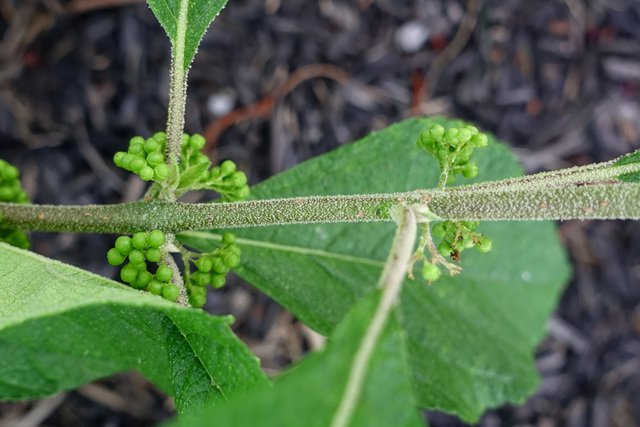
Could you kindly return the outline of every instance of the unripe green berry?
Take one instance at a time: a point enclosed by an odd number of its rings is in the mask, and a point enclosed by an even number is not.
[[[211,283],[213,288],[218,289],[224,286],[226,282],[225,276],[223,275],[212,275],[211,279]]]
[[[158,230],[155,230],[151,231],[148,237],[148,243],[153,247],[158,248],[163,245],[166,241],[166,237],[164,233],[162,231]]]
[[[213,267],[213,260],[210,258],[206,257],[202,257],[195,262],[195,264],[197,268],[200,272],[210,272]]]
[[[476,147],[484,147],[488,145],[488,137],[484,134],[480,133],[476,135],[471,139],[471,143]]]
[[[151,293],[155,295],[161,295],[162,293],[163,288],[163,284],[157,280],[156,279],[152,279],[147,286],[147,290]]]
[[[184,133],[183,133],[181,141],[181,146],[183,149],[188,147],[189,145],[190,136],[188,134]]]
[[[167,266],[159,266],[156,272],[156,277],[159,281],[163,282],[167,282],[171,280],[173,276],[173,271]]]
[[[109,264],[113,265],[115,266],[120,265],[125,261],[126,257],[127,256],[122,254],[115,248],[111,248],[107,253],[107,257]]]
[[[439,267],[433,264],[429,263],[425,263],[423,268],[422,273],[423,278],[429,282],[437,281],[436,280],[440,278],[441,272],[441,271]]]
[[[10,164],[6,164],[8,165],[2,169],[0,174],[4,180],[11,181],[15,180],[19,177],[19,173],[18,169],[14,166]]]
[[[156,179],[162,181],[167,180],[170,174],[170,169],[168,165],[164,163],[158,164],[160,165],[155,166],[154,170]]]
[[[161,144],[162,144],[166,143],[167,139],[167,136],[165,132],[159,132],[153,135],[154,140],[155,139]]]
[[[140,263],[134,264],[134,265],[138,271],[139,272],[143,271],[147,271],[147,266],[146,262],[142,262]]]
[[[219,166],[211,169],[210,174],[210,180],[216,180],[221,177],[222,173],[221,174],[221,169]]]
[[[130,283],[134,281],[138,275],[138,271],[135,265],[131,264],[128,264],[122,268],[120,275],[122,281],[126,283]]]
[[[158,262],[161,260],[162,256],[162,252],[159,248],[151,247],[147,249],[146,248],[145,255],[147,260],[151,262]]]
[[[164,287],[162,291],[162,296],[166,299],[172,301],[176,301],[178,298],[180,294],[178,287],[172,284],[164,286]]]
[[[191,276],[191,279],[194,285],[199,286],[205,286],[209,283],[211,279],[211,275],[208,273],[200,271],[198,271]]]
[[[436,141],[431,134],[429,130],[422,132],[417,142],[418,149],[419,148],[424,150],[431,151],[435,147]]]
[[[236,240],[236,236],[233,233],[227,232],[223,234],[222,239],[222,243],[225,245],[231,245],[235,244]]]
[[[223,177],[229,176],[235,172],[236,172],[236,166],[234,162],[229,160],[225,160],[220,166],[221,174],[221,176],[225,176]]]
[[[158,141],[154,138],[150,138],[145,141],[145,142],[143,146],[144,151],[147,153],[155,152],[155,151],[159,150],[161,145],[159,141]]]
[[[216,273],[221,274],[226,274],[230,270],[229,268],[223,260],[224,259],[218,258],[214,258],[213,263],[213,269]]]
[[[245,173],[241,171],[237,171],[229,177],[229,181],[234,187],[238,187],[239,188],[245,186],[247,183],[247,178]]]
[[[459,242],[459,246],[463,249],[468,249],[474,246],[475,243],[472,236],[470,234],[466,233],[462,236],[462,240]]]
[[[131,162],[137,158],[137,157],[131,154],[127,153],[125,153],[121,160],[121,164],[119,166],[125,169],[130,171],[131,169]]]
[[[445,130],[443,126],[436,124],[430,128],[429,132],[432,138],[436,141],[440,142],[443,138],[445,134]]]
[[[126,154],[125,152],[119,151],[120,152],[116,152],[113,159],[114,163],[116,166],[121,167],[122,165],[122,161]]]
[[[235,254],[231,253],[225,259],[227,267],[232,268],[233,268],[237,267],[240,263],[240,257]]]
[[[478,237],[478,243],[476,246],[477,250],[481,252],[481,253],[485,253],[491,251],[493,243],[491,239],[487,237],[483,236],[479,236],[481,237]]]
[[[443,223],[437,223],[439,224],[435,224],[433,228],[433,235],[437,238],[443,238],[446,234],[445,228]]]
[[[474,163],[468,163],[463,167],[462,172],[463,176],[466,178],[473,178],[477,176],[479,171],[479,170],[478,166]]]
[[[136,289],[142,290],[147,288],[147,286],[151,281],[153,279],[153,275],[150,272],[146,271],[140,271],[137,276],[133,282],[131,282],[131,286]]]
[[[129,254],[133,248],[133,243],[131,238],[127,236],[122,236],[118,237],[115,243],[115,249],[123,255],[125,255],[125,256]]]
[[[148,239],[146,233],[142,232],[138,232],[133,235],[132,239],[132,243],[134,247],[134,248],[142,250],[146,249],[148,246]]]
[[[475,126],[471,125],[467,125],[466,127],[465,125],[465,129],[470,132],[470,133],[472,137],[478,134],[479,132],[479,131]]]
[[[447,131],[445,135],[445,140],[452,145],[457,145],[459,141],[458,137],[457,137],[459,130],[455,128],[452,128]]]
[[[1,187],[0,188],[0,200],[3,201],[11,201],[14,197],[15,193],[13,189],[10,187],[3,186]]]
[[[463,220],[462,225],[465,226],[468,230],[473,231],[479,226],[480,222],[478,221],[464,221]]]
[[[206,302],[206,295],[198,294],[192,294],[190,295],[189,296],[189,304],[194,307],[199,308],[203,306]]]
[[[444,257],[448,257],[450,256],[452,251],[451,248],[451,243],[445,240],[444,240],[438,245],[437,249],[440,254]]]
[[[146,259],[145,255],[141,250],[137,249],[133,249],[129,254],[129,259],[132,264],[139,264],[144,263]]]
[[[464,143],[468,142],[471,138],[472,136],[471,132],[467,129],[463,128],[458,131],[457,138],[459,142],[460,143]]]
[[[130,170],[135,173],[139,173],[146,164],[145,160],[144,159],[140,157],[136,157],[131,161],[130,166]]]
[[[237,256],[241,256],[241,251],[240,247],[234,244],[233,245],[229,245],[226,249],[229,253],[233,253],[237,255]]]
[[[249,196],[250,192],[250,188],[246,185],[236,191],[235,194],[236,200],[243,200]]]
[[[164,158],[163,154],[159,151],[155,151],[150,153],[149,153],[146,158],[147,162],[149,165],[154,167],[163,163],[164,162]]]
[[[139,176],[145,181],[149,181],[153,179],[154,177],[154,170],[150,166],[146,165],[139,171]]]
[[[145,141],[145,139],[140,136],[136,136],[132,138],[131,138],[129,142],[129,145],[143,145]]]
[[[143,144],[131,144],[128,149],[128,153],[133,154],[131,155],[139,156],[144,154],[144,151]]]
[[[198,134],[195,134],[191,136],[189,140],[189,147],[195,151],[199,151],[202,150],[205,146],[206,145],[206,141],[204,137],[203,136]]]

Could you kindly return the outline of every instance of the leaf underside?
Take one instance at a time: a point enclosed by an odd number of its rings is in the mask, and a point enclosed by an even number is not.
[[[259,368],[257,360],[229,328],[227,318],[210,316],[200,310],[183,308],[158,297],[140,292],[90,273],[4,244],[0,244],[0,345],[2,356],[0,360],[0,400],[37,398],[77,387],[87,382],[119,372],[136,369],[167,392],[176,396],[176,407],[184,416],[197,412],[218,401],[225,400],[252,387],[269,383]]]
[[[462,255],[464,272],[455,278],[446,277],[430,286],[421,279],[405,282],[397,314],[406,338],[405,344],[417,403],[422,407],[450,412],[469,422],[475,421],[488,408],[508,402],[522,402],[538,385],[538,376],[532,364],[533,349],[544,333],[546,321],[569,274],[566,256],[558,241],[554,224],[536,222],[482,223],[478,230],[494,239],[494,248],[488,255],[466,250]],[[279,302],[315,330],[328,335],[359,299],[374,289],[393,238],[394,227],[391,223],[298,225],[234,230],[243,252],[243,263],[236,273]],[[441,119],[411,119],[373,134],[359,141],[304,163],[253,188],[253,197],[257,199],[319,195],[398,192],[432,188],[437,185],[439,171],[436,160],[417,149],[415,142],[422,131],[438,122],[447,128],[461,124]],[[480,175],[466,183],[501,179],[522,174],[521,169],[506,147],[491,137],[489,147],[475,151],[473,161],[479,165]],[[191,232],[182,237],[183,242],[202,251],[209,251],[219,243],[221,233]]]

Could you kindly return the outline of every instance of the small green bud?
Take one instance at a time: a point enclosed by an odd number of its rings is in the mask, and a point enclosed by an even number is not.
[[[216,273],[221,274],[227,274],[230,269],[222,259],[218,257],[219,258],[214,258],[213,263],[213,269]]]
[[[128,149],[128,153],[137,156],[143,155],[144,151],[143,144],[131,144]]]
[[[424,150],[428,151],[432,151],[435,147],[436,141],[431,135],[429,130],[427,130],[422,132],[417,142],[417,144],[418,148]]]
[[[135,173],[139,173],[146,164],[146,161],[141,157],[135,157],[130,163],[130,170]]]
[[[192,294],[190,295],[189,296],[189,304],[194,307],[199,308],[203,306],[206,302],[206,295],[198,294]]]
[[[457,137],[459,130],[455,128],[452,128],[447,131],[445,135],[445,140],[452,145],[457,145],[459,141],[458,137]]]
[[[115,249],[120,253],[125,256],[129,254],[133,248],[133,243],[131,238],[127,236],[121,236],[119,237],[118,237],[115,243]]]
[[[126,283],[130,283],[134,281],[138,275],[138,271],[135,265],[131,264],[127,264],[127,265],[123,267],[120,273],[121,280]]]
[[[145,251],[145,253],[146,259],[151,262],[158,262],[161,260],[162,256],[162,252],[159,248],[151,247]]]
[[[203,136],[198,134],[195,134],[190,137],[189,141],[189,145],[194,151],[198,151],[202,150],[205,146],[206,145],[206,141],[204,137]]]
[[[151,231],[148,237],[148,243],[153,247],[158,248],[163,245],[166,241],[166,237],[164,233],[162,231],[158,230],[155,230]]]
[[[129,254],[129,259],[132,264],[139,264],[144,263],[146,259],[145,255],[141,250],[137,249],[133,249]]]
[[[222,239],[222,243],[225,245],[231,245],[235,244],[236,240],[236,236],[233,233],[227,232],[223,235]]]
[[[199,286],[205,286],[209,283],[211,279],[211,275],[208,273],[200,271],[198,271],[191,276],[191,279],[194,285]]]
[[[173,270],[167,266],[159,266],[156,272],[156,277],[159,281],[163,282],[167,282],[171,280],[173,276]]]
[[[440,254],[444,257],[448,257],[450,256],[452,251],[451,248],[451,243],[445,240],[444,240],[438,245],[437,249]]]
[[[235,199],[239,201],[246,199],[249,196],[250,192],[250,188],[246,185],[238,189],[235,193]]]
[[[462,236],[462,240],[458,243],[462,249],[468,249],[474,246],[474,242],[473,238],[470,234],[466,233]]]
[[[134,248],[142,250],[146,249],[148,246],[148,241],[147,234],[143,232],[138,232],[133,235],[132,239],[132,243],[134,247]]]
[[[443,126],[436,124],[430,128],[429,132],[431,136],[434,140],[438,142],[442,141],[443,138],[445,134],[445,130]]]
[[[441,271],[439,267],[433,264],[429,263],[425,263],[423,268],[422,273],[423,278],[429,282],[432,282],[438,280],[441,274]]]
[[[126,170],[131,170],[131,162],[137,158],[137,157],[131,154],[127,153],[125,153],[121,160],[121,164],[118,166],[123,168]]]
[[[446,185],[451,185],[455,183],[455,180],[456,178],[454,174],[451,173],[447,176]]]
[[[236,166],[234,162],[229,160],[225,160],[220,166],[221,174],[221,176],[225,176],[223,177],[229,176],[235,172],[236,172]]]
[[[478,221],[464,221],[463,220],[462,225],[468,229],[468,230],[473,231],[479,226],[480,222]]]
[[[468,125],[463,128],[465,129],[470,132],[470,133],[472,137],[478,134],[479,132],[479,131],[475,126],[471,125]]]
[[[433,226],[433,235],[437,238],[442,238],[446,235],[446,231],[443,223],[438,223]]]
[[[172,284],[170,284],[163,287],[162,294],[163,298],[164,298],[170,301],[176,301],[178,298],[180,294],[178,287]]]
[[[145,141],[145,139],[140,136],[136,136],[132,138],[131,138],[129,142],[129,145],[143,145]]]
[[[117,249],[113,248],[111,248],[107,253],[107,257],[109,264],[113,265],[115,266],[120,265],[125,261],[126,257],[126,256],[120,253]]]
[[[473,178],[477,176],[479,171],[479,170],[478,166],[474,163],[469,162],[462,169],[462,173],[465,178]]]
[[[160,149],[161,145],[159,141],[154,138],[150,138],[145,141],[145,142],[143,146],[144,151],[147,153],[151,153],[156,151]]]
[[[2,168],[1,175],[4,180],[10,181],[17,180],[19,176],[19,172],[17,168],[16,167],[12,165],[7,163],[6,167]]]
[[[225,276],[223,275],[212,275],[211,282],[213,288],[218,289],[224,286],[226,282]]]
[[[121,152],[116,152],[113,159],[115,165],[119,167],[122,167],[122,161],[123,159],[127,153],[120,151]]]
[[[163,287],[162,283],[155,279],[152,279],[147,286],[147,290],[151,293],[155,295],[161,295],[162,293]]]
[[[147,165],[146,165],[142,167],[143,168],[139,171],[139,175],[144,181],[148,181],[153,179],[154,175],[154,169]]]
[[[230,253],[226,258],[226,263],[227,267],[231,268],[235,268],[236,267],[240,264],[240,260],[239,256],[233,253]]]
[[[485,134],[479,133],[478,134],[474,136],[471,140],[472,145],[476,147],[484,147],[488,145],[488,138]]]
[[[154,170],[156,179],[160,181],[164,181],[169,178],[170,173],[170,169],[168,165],[164,163],[162,163],[156,166],[155,166]]]
[[[140,271],[135,279],[131,284],[132,287],[136,289],[142,290],[147,288],[148,284],[150,283],[153,278],[153,276],[150,272],[146,271]]]
[[[194,262],[197,268],[200,272],[210,272],[213,267],[213,261],[211,258],[207,257],[203,257]]]
[[[188,134],[184,133],[183,133],[181,141],[181,146],[183,149],[188,147],[189,145],[190,136]]]
[[[165,132],[159,132],[155,134],[154,134],[153,138],[157,140],[160,144],[162,144],[166,143],[167,139],[167,136]]]
[[[459,143],[463,143],[463,144],[469,141],[473,135],[471,133],[467,128],[463,128],[458,131],[457,138],[459,142]]]
[[[156,166],[163,163],[164,162],[164,158],[163,154],[159,151],[155,151],[150,153],[149,153],[146,158],[147,162],[150,166]]]
[[[221,169],[219,166],[211,169],[210,174],[210,180],[216,180],[221,177]]]
[[[229,178],[230,183],[235,187],[242,187],[246,185],[247,183],[247,178],[245,173],[241,171],[236,171],[238,172],[233,173]]]
[[[478,243],[476,246],[477,250],[481,252],[481,253],[485,253],[491,251],[493,243],[491,239],[487,237],[483,236],[479,236],[481,237],[478,237]]]

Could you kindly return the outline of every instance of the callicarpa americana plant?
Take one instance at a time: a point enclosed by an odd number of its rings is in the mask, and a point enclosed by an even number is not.
[[[16,168],[0,160],[0,349],[0,396],[5,400],[29,399],[50,395],[117,372],[136,369],[175,398],[180,425],[264,425],[377,426],[423,425],[420,408],[442,410],[473,423],[489,408],[508,402],[522,402],[539,384],[531,354],[544,333],[545,322],[570,271],[550,219],[640,219],[640,152],[606,162],[525,177],[508,147],[468,123],[440,118],[410,119],[304,163],[249,189],[246,175],[228,160],[215,167],[203,152],[204,137],[183,134],[187,73],[204,32],[225,4],[226,0],[148,0],[149,6],[170,38],[173,56],[167,129],[151,135],[133,136],[125,150],[115,154],[114,165],[138,175],[150,184],[142,201],[115,205],[57,206],[29,204]],[[330,338],[324,350],[310,354],[272,382],[260,369],[259,361],[231,331],[232,316],[212,316],[199,309],[206,301],[208,287],[221,288],[231,270],[283,305],[311,328]],[[115,243],[103,261],[121,267],[119,283],[27,251],[29,230],[114,234]],[[213,190],[221,196],[215,203],[187,204],[176,201],[190,190]]]

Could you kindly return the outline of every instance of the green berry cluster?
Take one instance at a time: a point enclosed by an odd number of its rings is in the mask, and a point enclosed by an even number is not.
[[[145,181],[153,180],[159,182],[167,180],[170,175],[170,168],[165,162],[165,155],[167,138],[165,133],[159,132],[152,137],[147,139],[137,136],[131,139],[127,152],[117,152],[114,156],[114,162],[117,166],[137,174]]]
[[[474,148],[479,147],[485,147],[488,143],[488,137],[484,134],[479,132],[476,127],[469,125],[464,126],[460,128],[453,128],[446,130],[442,125],[435,125],[423,132],[420,136],[417,142],[418,147],[432,154],[438,161],[443,172],[447,171],[447,176],[446,185],[454,184],[456,174],[461,174],[466,178],[474,178],[478,173],[478,166],[474,163],[469,161],[473,153]]]
[[[492,248],[493,243],[491,239],[475,231],[479,224],[479,221],[468,221],[458,222],[446,221],[436,224],[433,228],[433,234],[435,237],[442,238],[442,242],[438,246],[438,252],[444,257],[451,257],[454,261],[459,261],[459,255],[464,249],[468,249],[475,246],[478,251],[484,253],[489,252]]]
[[[187,276],[186,281],[186,286],[190,304],[195,307],[202,307],[206,301],[206,285],[210,284],[215,289],[221,288],[225,283],[225,277],[228,272],[239,265],[240,261],[241,250],[236,244],[236,237],[231,233],[224,233],[222,240],[223,246],[210,253],[201,255],[194,263],[197,271]]]
[[[4,203],[29,204],[27,193],[22,188],[19,178],[19,173],[18,169],[4,160],[0,159],[0,202]],[[4,242],[22,249],[29,249],[30,243],[27,235],[24,231],[5,228],[0,228],[0,242]],[[0,211],[0,224],[2,221],[2,214]]]
[[[161,263],[163,256],[161,247],[166,241],[166,237],[162,231],[154,230],[149,233],[141,232],[135,233],[132,237],[120,236],[116,241],[114,247],[109,250],[107,254],[108,263],[115,266],[122,265],[128,258],[128,262],[121,270],[120,276],[123,282],[127,283],[135,289],[146,290],[155,295],[162,295],[165,299],[176,301],[180,295],[178,287],[170,283],[173,276],[173,270],[165,265],[160,265],[154,274],[148,271],[147,261],[154,263]]]
[[[247,198],[250,192],[245,173],[237,170],[235,163],[229,160],[225,160],[221,165],[210,170],[206,169],[201,170],[198,179],[198,188],[214,190],[220,194],[223,202],[230,202],[241,201]],[[196,134],[189,136],[185,134],[182,139],[180,169],[181,174],[185,173],[188,169],[196,165],[209,162],[209,158],[201,152],[205,145],[205,139],[200,135]]]

